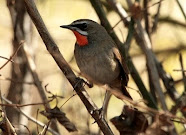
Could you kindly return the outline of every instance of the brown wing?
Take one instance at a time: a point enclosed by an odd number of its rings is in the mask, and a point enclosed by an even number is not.
[[[121,71],[121,75],[123,80],[126,86],[127,84],[129,79],[128,74],[129,74],[129,70],[124,59],[123,60],[123,56],[122,58],[121,55],[119,51],[115,46],[113,49],[113,51],[116,59],[117,59],[123,70]]]

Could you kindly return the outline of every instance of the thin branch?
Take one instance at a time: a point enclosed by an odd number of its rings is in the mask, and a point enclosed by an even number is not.
[[[186,72],[186,70],[178,69],[173,69],[173,71],[181,72],[179,71],[183,72]]]
[[[166,104],[164,95],[162,89],[160,85],[159,78],[158,69],[157,71],[156,65],[154,60],[154,56],[151,48],[151,43],[149,38],[146,32],[143,28],[141,23],[139,19],[136,19],[135,21],[137,25],[136,34],[137,32],[138,40],[142,41],[141,42],[141,44],[139,44],[142,49],[144,52],[146,56],[147,62],[148,67],[149,65],[150,70],[149,70],[153,81],[152,82],[156,91],[157,92],[163,109],[166,110],[167,110],[167,106]],[[129,8],[132,6],[132,2],[131,0],[127,0],[127,1]]]
[[[46,103],[45,106],[44,106],[46,110],[49,109],[50,109],[50,105],[48,101],[47,97],[39,79],[37,72],[36,73],[36,68],[35,63],[30,52],[28,48],[28,46],[25,41],[22,40],[24,34],[22,30],[19,31],[21,32],[14,32],[17,34],[16,37],[17,42],[20,43],[20,44],[18,48],[13,55],[14,56],[22,45],[23,45],[23,48],[21,48],[22,54],[26,59],[25,63],[29,69],[32,75],[34,82],[35,86],[36,86],[42,100],[42,101]],[[56,123],[53,121],[52,125],[55,130],[56,128],[56,131],[60,131],[59,130],[57,127],[57,123]],[[17,15],[13,13],[11,9],[10,8],[10,11],[12,19]],[[16,31],[16,25],[17,19],[13,24],[15,28],[14,28]],[[24,1],[22,1],[23,7],[25,10],[24,5]]]
[[[77,94],[74,94],[68,98],[60,107],[61,108],[72,98]]]
[[[8,60],[8,61],[5,62],[0,68],[0,70],[6,66],[14,57],[22,46],[24,42],[25,41],[21,41],[18,48],[17,49],[13,54]]]
[[[74,88],[74,89],[84,104],[90,114],[95,120],[100,128],[104,134],[110,135],[114,135],[113,134],[110,128],[107,123],[104,119],[101,119],[100,120],[98,111],[94,111],[98,108],[97,107],[91,99],[90,97],[82,85],[82,81],[78,79],[77,78],[76,76],[69,66],[60,52],[59,49],[49,33],[39,13],[33,0],[24,0],[26,9],[37,29],[47,49],[52,56],[56,62],[58,66],[64,74]]]
[[[151,31],[150,27],[151,28],[150,24],[150,20],[151,18],[150,17],[149,8],[147,8],[149,4],[149,0],[144,0],[143,5],[144,5],[144,9],[147,9],[143,11],[145,12],[142,13],[144,13],[145,25],[145,29],[151,41],[151,34],[150,36],[151,32],[150,29]],[[161,2],[160,1],[160,3],[161,3]],[[160,5],[160,4],[159,3],[159,5]]]
[[[9,59],[11,58],[7,58],[3,56],[0,56],[0,58],[7,60],[10,60],[10,62],[15,62],[12,60]]]
[[[160,0],[160,2],[158,6],[157,12],[154,17],[154,22],[153,23],[152,30],[150,31],[154,32],[157,28],[158,23],[160,14],[161,4],[163,0]]]
[[[186,93],[186,76],[184,70],[183,58],[181,53],[179,53],[179,59],[181,67],[183,80],[184,90]]]
[[[0,80],[10,81],[16,83],[21,83],[29,85],[33,85],[35,83],[33,82],[27,82],[23,81],[15,80],[11,78],[5,77],[1,75],[0,76],[1,77]]]
[[[142,94],[144,99],[148,101],[148,106],[158,109],[157,108],[156,104],[152,96],[147,90],[137,70],[132,61],[130,56],[128,54],[127,58],[128,66],[130,70],[131,75],[139,89]],[[129,45],[131,41],[133,33],[133,29],[135,29],[130,27],[133,25],[133,20],[132,18],[131,22],[128,22],[126,11],[122,8],[121,4],[117,2],[114,0],[108,0],[108,1],[111,5],[116,11],[119,15],[122,21],[123,19],[124,23],[125,24],[129,26],[129,30],[126,43],[125,42],[125,46],[123,45],[122,44],[123,48],[120,47],[122,53],[122,55],[124,51],[125,52],[127,53],[129,49]],[[98,8],[102,8],[98,5],[100,4],[93,3],[92,0],[91,1],[91,2],[97,12]],[[118,45],[116,39],[117,38],[113,38],[117,45]],[[99,12],[99,14],[104,14],[104,12]],[[99,15],[99,17],[102,17],[104,15]],[[107,30],[108,31],[109,31],[106,26],[104,26]],[[97,3],[99,2],[98,0]],[[99,19],[102,20],[101,18]],[[125,50],[126,48],[126,52]],[[97,13],[98,15],[98,12]]]
[[[6,104],[0,103],[0,106],[13,107],[19,107],[19,108],[23,107],[30,106],[43,105],[48,104],[48,103],[53,101],[53,99],[52,99],[48,101],[43,103],[35,103],[25,104],[19,105],[21,104]]]
[[[156,57],[155,58],[155,54],[154,56],[155,60],[156,66],[158,70],[159,75],[162,80],[167,91],[167,92],[173,101],[176,103],[178,98],[180,97],[180,95],[176,90],[175,86],[173,85],[175,84],[173,79],[172,76],[165,71],[161,63],[159,62],[158,61]]]
[[[184,17],[184,18],[186,22],[186,15],[182,6],[180,2],[178,1],[180,0],[176,0],[177,3]]]
[[[160,17],[159,20],[160,23],[168,23],[174,25],[174,26],[177,25],[184,28],[185,30],[186,26],[186,23],[184,23],[178,20],[173,19],[175,18],[168,17],[164,16],[166,17]]]
[[[37,88],[42,100],[47,103],[45,105],[46,108],[44,109],[51,108],[48,102],[46,101],[48,101],[47,97],[45,93],[45,91],[41,84],[41,80],[40,82],[39,77],[36,70],[36,66],[34,61],[30,54],[29,49],[26,43],[25,42],[22,50],[24,56],[25,56],[28,67],[32,75],[34,82],[34,83]]]
[[[5,108],[3,105],[1,108],[1,116],[3,120],[2,121],[4,122],[5,128],[6,130],[4,131],[8,134],[13,135],[11,134],[16,135],[17,135],[15,129],[12,125],[7,117],[6,113]],[[3,100],[1,90],[0,88],[0,103],[3,104]]]
[[[154,50],[154,53],[157,55],[166,55],[167,56],[169,54],[176,53],[176,54],[181,51],[186,49],[186,45],[184,44],[177,44],[179,45],[175,45],[177,46],[173,48],[168,48],[160,50]],[[131,56],[132,58],[137,57],[141,57],[139,56],[144,54],[143,53],[138,51],[138,52],[133,53]],[[172,45],[168,45],[166,46],[170,46]]]
[[[27,118],[29,118],[27,119],[35,123],[41,127],[47,126],[46,125],[32,117],[33,116],[29,116],[16,106],[12,106],[16,109],[15,110],[19,112]],[[52,129],[50,128],[48,128],[48,131],[52,133],[54,135],[59,135],[59,133],[58,133]],[[13,103],[4,97],[2,95],[3,100],[6,102],[11,105],[12,103],[13,105]]]
[[[140,105],[138,101],[134,101],[120,93],[119,91],[114,91],[110,89],[108,89],[112,94],[124,101],[126,101],[133,105],[135,107],[141,109],[139,110],[144,110],[145,112],[150,114],[151,115],[162,115],[162,114],[170,118],[171,119],[177,119],[181,121],[179,122],[186,123],[186,118],[180,117],[177,116],[169,112],[165,111],[159,111],[155,109],[145,106],[141,104]]]

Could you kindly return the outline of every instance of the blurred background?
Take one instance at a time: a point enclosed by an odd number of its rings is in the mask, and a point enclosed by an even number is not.
[[[31,37],[29,40],[28,45],[36,65],[36,70],[44,88],[48,83],[47,90],[56,95],[64,96],[64,98],[59,98],[50,103],[52,107],[58,106],[64,112],[69,119],[77,128],[78,132],[70,133],[62,126],[58,123],[61,134],[97,134],[100,132],[97,124],[93,124],[94,121],[89,114],[77,95],[73,97],[65,103],[65,101],[71,97],[75,92],[60,70],[51,56],[48,52],[34,25],[28,20],[26,27],[30,27],[28,31]],[[161,7],[157,29],[151,36],[152,48],[159,61],[161,62],[165,71],[172,76],[175,82],[175,87],[180,96],[184,90],[184,87],[182,79],[182,73],[178,71],[173,71],[176,69],[181,69],[179,58],[179,53],[182,54],[184,66],[186,70],[186,21],[176,1],[177,0],[165,0],[161,2]],[[71,31],[59,28],[60,25],[69,24],[75,20],[83,18],[91,19],[99,23],[101,23],[94,9],[88,0],[35,0],[37,7],[49,31],[59,48],[64,57],[76,74],[79,75],[79,70],[75,61],[73,51],[74,51],[75,37]],[[0,56],[10,58],[14,51],[12,43],[14,36],[12,22],[9,9],[5,0],[0,0]],[[129,53],[147,89],[150,89],[149,84],[146,66],[146,59],[144,54],[133,39],[132,41]],[[12,74],[12,62],[10,62],[0,70],[0,89],[3,96],[8,96],[11,82],[13,81]],[[24,96],[20,99],[18,98],[18,103],[38,103],[42,101],[34,84],[28,84],[22,83],[24,91],[22,91]],[[122,108],[125,103],[113,96],[112,97],[108,109],[108,120],[113,117],[121,114]],[[101,107],[103,102],[105,90],[97,86],[90,89],[86,86],[85,86],[91,97],[98,107]],[[103,0],[102,2],[107,15],[107,17],[112,26],[116,25],[120,20],[119,15],[111,8],[107,2]],[[30,106],[22,108],[27,114],[36,118],[46,124],[47,119],[39,113],[37,115],[37,108],[40,111],[44,110],[44,106]],[[25,131],[25,127],[22,125],[27,125],[30,131],[36,134],[36,124],[29,121],[23,116],[19,116],[19,124],[15,122],[15,127],[19,127],[19,129]],[[123,25],[123,23],[119,23],[114,29],[117,35],[122,42],[125,42],[128,32],[128,28]],[[142,98],[138,91],[138,88],[133,80],[131,75],[128,86],[134,89],[128,88],[133,98],[137,101]],[[149,11],[151,18],[157,13],[158,4],[154,5],[158,0],[149,1]],[[169,96],[167,96],[165,91],[166,102],[169,109],[174,105],[174,103]],[[27,78],[23,81],[28,82],[33,82],[30,72],[26,72]],[[129,10],[125,0],[118,0],[127,11]],[[186,11],[186,1],[182,0],[179,0],[185,13]],[[184,129],[180,124],[176,124],[178,133],[179,133]],[[119,134],[115,127],[109,122],[114,134]],[[1,58],[0,57],[0,67],[8,60]],[[20,62],[17,58],[13,63],[18,63]],[[165,89],[162,82],[161,82],[163,89]],[[144,26],[144,21],[142,18],[142,23]],[[51,96],[48,92],[46,96]],[[141,3],[143,9],[143,0]],[[17,111],[12,110],[12,113]],[[177,115],[181,116],[183,115],[179,114]],[[13,103],[15,102],[10,99]]]

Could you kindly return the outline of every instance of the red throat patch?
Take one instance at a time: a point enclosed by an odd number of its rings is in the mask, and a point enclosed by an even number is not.
[[[82,35],[76,31],[73,31],[74,35],[76,36],[77,42],[79,46],[84,46],[88,44],[88,40],[86,36]]]

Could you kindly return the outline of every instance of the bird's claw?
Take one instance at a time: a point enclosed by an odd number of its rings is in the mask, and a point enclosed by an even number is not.
[[[102,106],[100,109],[98,109],[94,110],[94,114],[95,113],[97,112],[99,115],[99,119],[103,119],[104,118],[104,114]]]
[[[93,83],[89,83],[85,81],[83,82],[90,88],[94,87],[93,86]]]
[[[98,113],[99,115],[99,119],[104,119],[104,117],[103,108],[101,107],[102,108],[93,110],[93,113]],[[95,120],[92,124],[96,123],[96,122]]]
[[[98,108],[99,118],[100,119],[104,119],[104,114],[102,106],[99,110]]]
[[[89,88],[92,88],[93,87],[93,83],[89,83],[83,79],[79,77],[76,78],[78,81],[77,85],[79,83],[83,84],[82,83],[86,84]]]

